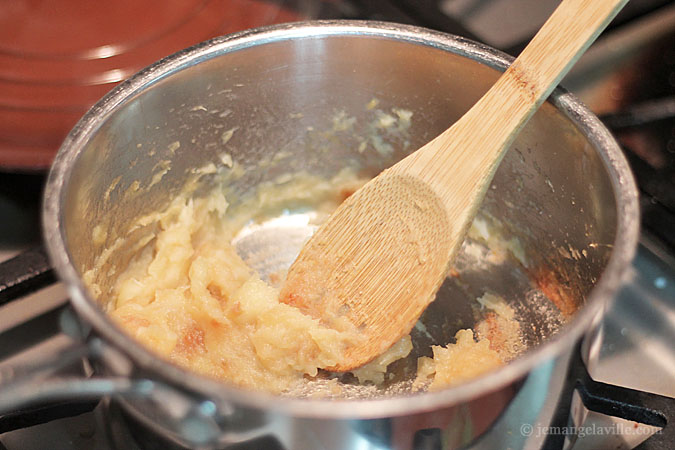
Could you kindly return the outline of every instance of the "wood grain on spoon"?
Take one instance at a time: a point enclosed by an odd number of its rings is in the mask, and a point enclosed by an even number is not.
[[[346,371],[367,363],[409,332],[440,286],[504,154],[518,132],[578,58],[628,0],[564,0],[522,53],[483,97],[455,124],[432,141],[373,179],[345,201],[307,243],[290,269],[280,297],[282,301],[296,306],[330,326],[337,326],[340,317],[346,318],[364,334],[365,343],[345,349],[344,360],[330,370]]]

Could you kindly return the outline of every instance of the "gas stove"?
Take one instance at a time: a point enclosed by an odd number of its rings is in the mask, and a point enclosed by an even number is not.
[[[675,442],[675,251],[675,107],[675,4],[657,0],[632,1],[561,83],[588,104],[614,132],[630,162],[640,188],[643,232],[640,246],[622,290],[596,330],[598,334],[583,340],[571,361],[562,398],[550,407],[548,422],[520,429],[507,414],[471,448],[616,449],[671,449]],[[72,343],[68,332],[70,312],[65,287],[56,281],[40,246],[39,205],[44,173],[4,170],[0,178],[0,261],[20,255],[0,268],[0,375],[20,363],[53,354]],[[337,18],[386,20],[419,25],[468,37],[516,55],[556,5],[557,1],[509,0],[374,0],[305,1],[306,18]],[[18,411],[0,418],[0,449],[119,449],[178,448],[130,418],[110,399],[81,398]],[[57,369],[61,374],[86,376],[91,370],[76,354]],[[415,436],[416,449],[441,448],[441,435],[432,428]],[[272,437],[232,448],[283,448]],[[369,448],[382,448],[374,443]]]

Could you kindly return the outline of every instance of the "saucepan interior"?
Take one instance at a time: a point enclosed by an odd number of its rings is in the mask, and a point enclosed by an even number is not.
[[[133,245],[121,245],[95,277],[104,294],[95,300],[79,280],[121,236],[133,244],[149,231],[129,228],[138,218],[163,208],[195,177],[195,170],[213,164],[215,170],[201,173],[193,195],[203,197],[229,168],[224,151],[242,171],[235,177],[225,178],[234,206],[246,201],[262,182],[277,182],[303,172],[328,179],[347,167],[362,176],[373,176],[437,135],[465,112],[494,82],[507,61],[502,55],[474,43],[418,29],[371,24],[317,24],[266,30],[218,39],[169,58],[134,77],[97,105],[69,136],[57,159],[50,185],[54,190],[46,201],[46,227],[55,239],[48,243],[61,275],[73,285],[75,306],[104,334],[123,348],[130,341],[108,320],[99,305],[114,283],[115,275],[131,261]],[[413,333],[414,349],[409,357],[395,364],[391,384],[413,375],[417,356],[430,354],[429,343],[451,343],[457,330],[476,324],[476,299],[488,291],[502,297],[513,308],[520,323],[526,350],[511,365],[564,340],[568,347],[590,319],[581,316],[593,314],[607,298],[610,287],[599,293],[595,287],[604,276],[612,285],[630,257],[636,233],[634,205],[634,191],[623,162],[614,143],[597,121],[568,94],[558,90],[525,127],[502,162],[479,214],[492,231],[511,244],[500,258],[469,241],[458,256],[455,275],[449,278]],[[293,244],[281,264],[289,264],[298,244]],[[146,349],[134,348],[135,355],[151,359]]]

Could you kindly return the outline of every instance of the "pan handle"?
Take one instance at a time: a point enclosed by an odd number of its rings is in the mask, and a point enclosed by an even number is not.
[[[40,289],[56,282],[55,276],[44,247],[40,245],[24,251],[13,258],[6,261],[0,264],[0,307],[25,295]]]
[[[9,325],[0,321],[0,423],[15,422],[15,415],[61,401],[80,403],[84,401],[97,401],[106,396],[140,400],[152,406],[157,415],[188,444],[202,448],[216,445],[243,442],[258,438],[264,434],[264,428],[248,429],[244,426],[236,426],[232,419],[234,409],[228,404],[218,404],[157,380],[120,376],[87,376],[83,370],[72,372],[72,367],[84,361],[107,363],[111,360],[119,360],[120,354],[99,338],[91,335],[70,306],[63,303],[24,319],[18,324]],[[25,295],[54,283],[55,279],[43,248],[33,248],[0,265],[0,309],[15,300],[27,301],[32,298]],[[30,334],[30,347],[24,349],[16,336]],[[45,359],[45,351],[30,352],[36,345],[49,345],[48,355]]]
[[[63,375],[59,373],[83,360],[94,357],[94,344],[76,341],[62,335],[53,338],[59,350],[52,350],[50,357],[33,356],[17,364],[0,367],[0,416],[37,404],[47,404],[54,401],[67,400],[87,400],[98,399],[106,395],[119,394],[134,396],[147,396],[153,388],[145,379],[136,381],[123,378],[88,378],[83,375]]]
[[[62,334],[53,339],[61,341],[58,350],[52,351],[50,357],[44,358],[42,353],[18,365],[3,366],[0,362],[0,421],[7,415],[64,400],[77,403],[89,400],[96,401],[108,396],[132,400],[141,400],[152,407],[157,416],[161,418],[162,424],[172,430],[188,445],[203,448],[209,448],[219,445],[246,442],[268,434],[264,427],[251,429],[235,425],[231,419],[235,410],[228,404],[216,405],[213,401],[203,399],[158,380],[120,376],[86,376],[82,374],[64,375],[62,370],[84,360],[95,362],[118,357],[118,353],[98,337],[69,336]],[[79,320],[71,308],[67,306],[61,313],[61,328],[68,332],[81,329]]]

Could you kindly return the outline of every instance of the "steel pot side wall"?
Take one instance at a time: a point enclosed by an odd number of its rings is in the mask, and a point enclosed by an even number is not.
[[[637,237],[636,188],[616,144],[595,118],[567,94],[559,89],[532,119],[505,158],[486,200],[484,210],[507,223],[511,232],[521,240],[533,264],[560,295],[574,299],[571,322],[557,336],[500,370],[455,389],[403,399],[383,399],[366,402],[308,402],[240,391],[190,374],[153,356],[114,326],[84,287],[81,277],[105,247],[115,242],[135,217],[162,207],[179,190],[193,169],[217,160],[223,149],[248,170],[234,186],[243,193],[260,181],[300,169],[328,177],[345,165],[365,167],[374,174],[439,133],[470,107],[495,80],[508,61],[503,55],[475,43],[418,28],[378,23],[336,22],[280,26],[226,36],[176,54],[136,75],[99,102],[72,131],[57,156],[46,190],[44,223],[48,249],[60,276],[69,286],[74,307],[102,338],[129,358],[134,366],[206,398],[217,398],[253,409],[268,408],[286,417],[367,418],[405,415],[459,404],[522,380],[533,368],[568,350],[609,300],[633,254]],[[368,103],[375,97],[381,110],[400,108],[414,112],[407,140],[402,138],[391,155],[354,151],[365,132],[364,118]],[[318,144],[308,129],[327,130],[341,109],[356,117],[356,131]],[[129,256],[112,261],[105,271],[126,265]],[[279,158],[272,168],[259,169],[260,160]],[[223,132],[235,128],[231,138],[224,144]],[[102,233],[97,240],[90,231],[97,228]]]

